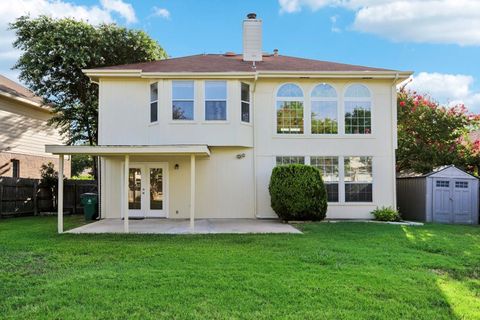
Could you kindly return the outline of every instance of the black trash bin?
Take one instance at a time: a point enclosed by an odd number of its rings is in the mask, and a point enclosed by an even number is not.
[[[98,219],[98,197],[96,193],[85,193],[80,195],[81,203],[84,207],[84,216],[86,221]]]

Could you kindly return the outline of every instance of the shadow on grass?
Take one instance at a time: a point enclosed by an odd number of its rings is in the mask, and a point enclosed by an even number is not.
[[[480,229],[476,226],[458,226],[430,224],[423,228],[402,227],[410,248],[424,252],[422,267],[429,271],[435,280],[437,288],[448,303],[454,316],[459,319],[480,319]]]

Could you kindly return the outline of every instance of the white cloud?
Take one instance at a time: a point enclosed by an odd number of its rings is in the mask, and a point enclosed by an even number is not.
[[[456,104],[463,103],[470,111],[478,113],[480,112],[480,91],[476,91],[472,88],[474,83],[474,78],[470,75],[433,73],[422,72],[417,75],[413,76],[411,81],[407,86],[408,89],[414,90],[421,94],[427,94],[439,102],[452,106]]]
[[[337,26],[337,22],[339,18],[338,14],[330,17],[331,25],[331,31],[336,33],[340,33],[341,31],[341,29]]]
[[[169,10],[165,9],[166,8],[161,8],[154,6],[153,8],[153,12],[152,16],[161,17],[166,19],[170,19],[170,14]]]
[[[137,22],[137,18],[134,10],[131,4],[123,2],[122,0],[101,0],[102,7],[106,10],[110,12],[115,12],[125,19],[127,23],[133,23]]]
[[[300,12],[304,7],[315,11],[327,6],[333,6],[346,8],[355,12],[355,18],[353,24],[353,28],[358,31],[372,33],[396,41],[405,41],[435,43],[443,43],[465,45],[480,45],[480,1],[476,0],[279,0],[280,11],[287,13]]]
[[[15,39],[14,33],[8,29],[8,24],[23,15],[29,15],[32,17],[36,17],[40,15],[47,15],[55,18],[70,17],[79,20],[83,20],[93,24],[108,23],[115,21],[112,13],[121,17],[128,23],[136,21],[135,13],[131,5],[121,0],[101,0],[98,5],[77,5],[65,0],[17,0],[9,2],[7,5],[0,5],[0,74],[17,75],[17,72],[9,70],[13,65],[21,53],[17,50],[13,49],[12,43]]]

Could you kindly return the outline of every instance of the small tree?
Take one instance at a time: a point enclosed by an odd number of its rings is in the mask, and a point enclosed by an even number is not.
[[[26,83],[35,93],[44,98],[47,103],[51,103],[55,113],[50,123],[58,128],[60,132],[66,139],[66,144],[81,144],[96,145],[98,133],[98,85],[91,82],[89,78],[83,74],[82,69],[157,60],[168,57],[161,46],[144,32],[139,30],[130,30],[113,24],[91,25],[86,22],[68,18],[62,19],[54,19],[45,15],[34,19],[24,15],[11,24],[10,28],[15,31],[17,38],[13,44],[15,48],[21,50],[22,54],[14,67],[20,71],[20,79]],[[96,162],[93,160],[93,173],[96,178]]]
[[[273,169],[270,181],[269,188],[272,208],[281,219],[288,220],[312,220],[316,221],[324,219],[326,215],[327,205],[327,193],[319,170],[311,166],[296,164],[278,166]]]
[[[51,161],[46,164],[42,164],[40,172],[41,178],[41,182],[43,186],[49,188],[53,191],[56,186],[57,186],[58,180],[58,172],[55,170],[54,165]]]
[[[438,166],[453,164],[473,172],[478,172],[480,142],[470,141],[468,133],[478,127],[479,117],[468,112],[464,105],[458,105],[450,108],[441,106],[428,97],[402,89],[398,94],[398,134],[397,171],[410,170],[422,173],[426,173]]]

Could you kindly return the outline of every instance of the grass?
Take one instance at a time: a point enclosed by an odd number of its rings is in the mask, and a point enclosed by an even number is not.
[[[421,227],[358,223],[319,223],[302,225],[305,235],[78,235],[56,235],[56,221],[53,216],[0,220],[0,317],[4,319],[156,319],[160,318],[193,319],[407,319],[480,319],[480,228],[469,226],[428,225]],[[70,226],[80,223],[79,217],[66,217],[66,224]]]

